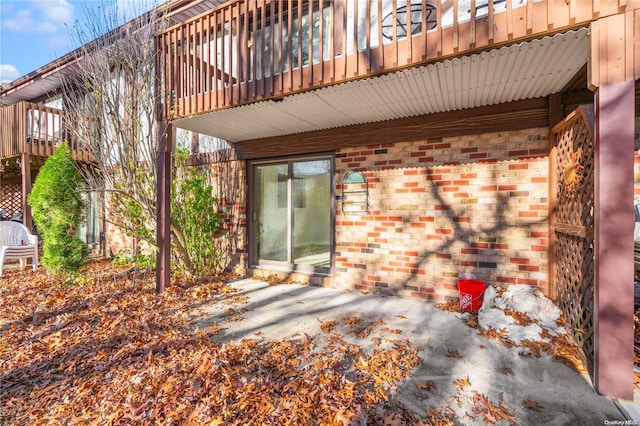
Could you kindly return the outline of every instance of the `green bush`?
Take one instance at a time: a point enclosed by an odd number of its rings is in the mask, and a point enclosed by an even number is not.
[[[212,195],[212,187],[207,182],[207,174],[195,167],[188,167],[186,161],[188,153],[183,150],[177,149],[175,159],[176,168],[172,184],[171,218],[173,231],[172,246],[174,251],[183,251],[186,255],[187,262],[183,262],[180,257],[178,266],[189,274],[195,276],[204,276],[215,272],[219,262],[219,255],[216,251],[216,233],[219,228],[219,218],[215,206],[217,201]]]
[[[29,204],[32,208],[33,217],[43,238],[43,251],[42,264],[50,273],[67,275],[76,272],[78,268],[87,263],[89,253],[88,248],[76,235],[76,231],[83,218],[85,204],[79,191],[83,186],[83,179],[74,164],[68,143],[63,143],[56,147],[53,157],[49,157],[38,173],[31,193],[28,198]]]

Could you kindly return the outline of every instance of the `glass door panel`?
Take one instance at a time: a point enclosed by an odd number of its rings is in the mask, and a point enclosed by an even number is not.
[[[279,164],[260,165],[255,167],[255,176],[256,198],[255,204],[257,259],[264,260],[287,262],[289,257],[288,248],[288,184],[288,164]]]
[[[292,167],[291,185],[292,189],[292,241],[293,263],[299,265],[311,265],[315,267],[330,268],[331,204],[331,164],[329,159],[299,162],[293,162]]]
[[[254,191],[253,204],[252,246],[254,249],[252,257],[254,263],[290,270],[329,273],[331,267],[332,227],[332,173],[333,161],[331,157],[317,158],[306,160],[294,159],[276,163],[255,164],[252,166]]]

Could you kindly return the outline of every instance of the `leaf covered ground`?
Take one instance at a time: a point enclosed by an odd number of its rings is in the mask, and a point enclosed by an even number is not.
[[[325,332],[317,336],[304,335],[277,341],[250,339],[237,342],[220,342],[213,338],[222,330],[220,324],[214,323],[199,331],[194,325],[202,314],[199,308],[209,303],[228,300],[231,305],[243,302],[225,282],[229,276],[194,280],[176,277],[165,295],[154,294],[154,276],[128,273],[105,260],[92,262],[75,284],[66,284],[50,277],[40,268],[37,273],[13,270],[5,274],[0,283],[0,424],[14,425],[31,424],[256,424],[355,425],[365,421],[369,424],[448,424],[450,419],[442,412],[427,413],[421,420],[397,404],[388,403],[397,388],[420,361],[417,347],[391,332],[368,351],[355,344],[346,342],[330,323],[324,324]],[[343,318],[340,325],[358,328],[361,338],[368,338],[368,327],[382,329],[382,323],[357,324],[355,319]]]

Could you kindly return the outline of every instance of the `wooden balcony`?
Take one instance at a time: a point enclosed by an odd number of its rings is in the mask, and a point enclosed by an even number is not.
[[[88,151],[83,149],[82,142],[74,138],[72,139],[64,128],[72,117],[60,110],[28,102],[20,102],[0,109],[0,159],[10,158],[24,154],[40,157],[47,157],[51,156],[57,143],[64,140],[69,142],[74,158],[79,161],[90,161],[90,155]]]
[[[382,0],[373,2],[362,0],[250,0],[236,0],[166,30],[159,35],[160,63],[163,80],[163,114],[166,119],[176,119],[268,99],[278,99],[287,95],[430,63],[452,57],[537,38],[588,25],[592,20],[622,12],[629,7],[624,0],[602,1],[594,0],[472,0],[464,3],[453,0]]]

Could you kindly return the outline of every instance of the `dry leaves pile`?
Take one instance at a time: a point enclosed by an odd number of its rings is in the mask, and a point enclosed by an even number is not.
[[[519,353],[522,355],[539,357],[543,351],[550,355],[556,360],[563,363],[578,373],[585,373],[587,370],[585,365],[581,358],[577,347],[569,335],[551,336],[544,328],[542,337],[548,338],[550,342],[544,342],[528,340],[523,340],[517,347],[524,349]],[[505,330],[485,329],[480,329],[478,321],[478,313],[470,313],[465,323],[470,327],[479,329],[481,334],[490,339],[498,340],[506,346],[512,347],[516,346],[513,342],[504,337]],[[439,309],[451,312],[462,313],[460,306],[459,299],[455,298],[436,305]],[[533,322],[526,314],[506,309],[505,313],[512,316],[515,320],[517,324],[526,326]],[[559,321],[559,325],[563,326],[565,321],[562,315]],[[499,296],[504,289],[498,288],[497,292]]]
[[[337,324],[323,323],[324,334],[271,342],[256,340],[222,343],[215,342],[211,337],[220,331],[219,323],[200,331],[192,327],[200,314],[199,308],[214,301],[223,302],[237,296],[221,279],[188,280],[178,278],[163,297],[153,292],[153,277],[138,277],[122,274],[105,260],[90,264],[83,284],[66,286],[49,278],[41,269],[37,273],[10,271],[0,282],[0,424],[284,424],[354,424],[363,419],[369,424],[421,424],[417,419],[400,405],[390,406],[389,399],[420,360],[415,347],[409,341],[386,338],[368,354],[355,344],[345,342],[333,328],[347,325],[355,335],[367,338],[370,331],[382,323],[361,324],[353,319]],[[434,420],[443,414],[435,412],[430,414]]]

